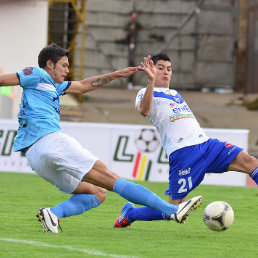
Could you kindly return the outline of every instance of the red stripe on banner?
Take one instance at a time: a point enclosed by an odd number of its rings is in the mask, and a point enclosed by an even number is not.
[[[133,178],[136,178],[137,174],[137,171],[139,166],[141,155],[140,151],[139,153],[138,151],[137,155],[134,168],[133,171],[133,175],[132,173]]]

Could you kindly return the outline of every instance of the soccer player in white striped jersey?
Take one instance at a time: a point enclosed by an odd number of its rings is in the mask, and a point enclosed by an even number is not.
[[[194,115],[184,100],[177,91],[169,88],[172,74],[172,65],[170,59],[167,55],[162,53],[152,57],[147,56],[141,64],[142,71],[146,73],[148,80],[147,87],[140,90],[137,95],[136,100],[136,110],[142,115],[148,118],[155,127],[160,135],[162,145],[169,159],[169,187],[165,194],[169,196],[169,203],[177,205],[186,202],[186,196],[201,183],[206,173],[222,173],[230,170],[247,173],[258,185],[258,162],[256,158],[251,156],[242,149],[229,143],[209,138],[200,126]],[[130,203],[126,203],[123,207],[120,215],[115,222],[115,227],[126,227],[135,221],[139,220],[146,221],[167,219],[166,215],[147,207],[136,208]]]

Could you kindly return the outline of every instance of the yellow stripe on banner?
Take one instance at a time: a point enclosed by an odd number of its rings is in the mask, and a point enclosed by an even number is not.
[[[139,174],[137,179],[141,181],[142,180],[143,180],[144,171],[146,164],[147,161],[147,157],[143,155],[142,160],[140,167]]]

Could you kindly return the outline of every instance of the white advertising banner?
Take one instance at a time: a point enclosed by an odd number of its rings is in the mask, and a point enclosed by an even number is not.
[[[160,139],[153,126],[139,125],[132,125],[92,123],[61,122],[61,127],[64,132],[75,138],[86,148],[101,159],[109,168],[110,170],[115,172],[122,177],[132,180],[144,180],[151,181],[168,182],[168,176],[169,172],[168,159],[160,143]],[[0,171],[5,172],[19,172],[34,173],[27,164],[26,157],[19,152],[15,154],[12,150],[13,141],[18,127],[17,121],[7,120],[0,120]],[[205,129],[206,133],[211,137],[227,141],[247,150],[248,144],[248,130],[222,129]],[[234,172],[219,174],[207,174],[203,182],[205,184],[246,186],[246,175]]]
[[[27,161],[25,156],[20,152],[13,152],[13,141],[16,135],[18,126],[18,122],[11,120],[0,120],[0,171],[3,172],[17,172],[24,173],[33,172],[27,164]]]

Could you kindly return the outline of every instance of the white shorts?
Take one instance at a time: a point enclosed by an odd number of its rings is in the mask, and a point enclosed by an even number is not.
[[[72,193],[77,187],[86,173],[91,170],[98,158],[85,149],[73,138],[61,132],[55,132],[41,138],[30,147],[26,153],[27,160],[32,169],[41,177],[59,188],[60,191],[67,193]]]

